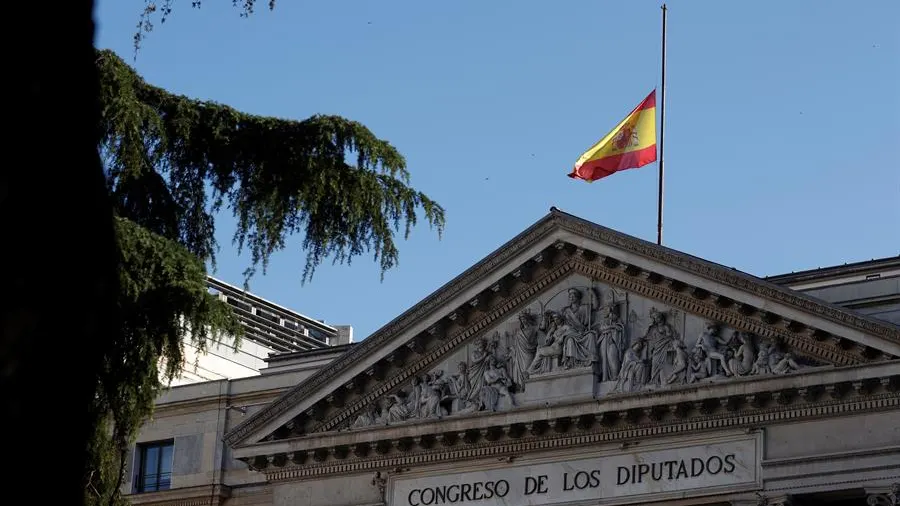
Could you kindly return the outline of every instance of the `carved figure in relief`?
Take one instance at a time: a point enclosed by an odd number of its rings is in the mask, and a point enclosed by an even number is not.
[[[794,359],[792,353],[788,352],[786,353],[777,355],[777,360],[771,368],[772,373],[777,374],[787,374],[798,370],[801,368]]]
[[[410,413],[410,417],[420,417],[424,416],[424,404],[425,390],[428,386],[423,382],[423,378],[419,376],[414,376],[411,380],[411,386],[406,401],[407,408]]]
[[[389,395],[388,398],[386,410],[382,417],[385,424],[390,424],[404,421],[410,418],[417,416],[417,410],[412,410],[408,398],[402,390],[396,394]]]
[[[682,384],[688,383],[690,360],[687,353],[686,346],[682,340],[678,339],[673,342],[673,348],[674,358],[672,371],[666,380],[666,384],[673,384],[677,383]]]
[[[650,372],[648,380],[649,385],[661,386],[663,382],[662,374],[665,366],[669,361],[669,357],[672,353],[672,343],[679,337],[673,326],[666,321],[665,315],[653,307],[649,312],[651,323],[644,337],[642,338],[648,348],[647,352],[650,363]]]
[[[635,391],[642,387],[645,383],[646,375],[646,370],[645,359],[643,359],[643,351],[645,346],[643,340],[636,340],[625,353],[620,375],[615,387],[613,391],[626,393]]]
[[[528,369],[529,375],[535,375],[544,374],[552,371],[559,362],[562,355],[562,349],[564,338],[570,332],[561,314],[554,312],[546,312],[544,318],[544,326],[549,319],[549,326],[547,330],[545,343],[536,349],[535,357]]]
[[[638,312],[631,311],[623,322],[628,305],[614,302],[600,307],[598,321],[592,321],[594,303],[584,303],[585,290],[570,288],[558,294],[568,296],[568,303],[558,311],[531,312],[527,309],[516,315],[516,325],[507,332],[499,328],[488,336],[476,338],[467,349],[452,353],[469,353],[465,359],[450,361],[410,378],[410,383],[364,408],[344,427],[350,429],[485,411],[495,411],[518,405],[517,394],[523,391],[530,377],[555,371],[597,364],[595,370],[602,390],[623,393],[637,392],[642,389],[753,375],[790,374],[805,366],[782,344],[764,340],[750,333],[729,329],[715,322],[705,322],[695,342],[686,343],[675,327],[680,321],[676,310],[659,311],[655,306],[648,309],[649,323],[643,336],[629,335],[641,325]],[[700,322],[691,317],[689,329]]]
[[[359,415],[350,428],[361,428],[370,426],[376,424],[380,416],[379,409],[376,403],[371,404]]]
[[[687,383],[693,383],[705,379],[709,377],[709,370],[706,364],[706,360],[702,350],[695,347],[689,355],[689,366],[687,376]]]
[[[529,369],[534,361],[537,350],[540,331],[535,315],[526,309],[518,315],[519,327],[511,338],[508,337],[507,342],[511,342],[508,353],[510,357],[509,366],[509,374],[518,392],[524,390],[529,374]]]
[[[770,358],[770,346],[764,343],[759,346],[756,359],[751,370],[751,375],[758,375],[769,374],[771,373]]]
[[[513,384],[509,377],[504,363],[496,356],[490,356],[487,361],[487,367],[484,373],[484,381],[481,391],[481,410],[496,411],[503,397],[508,398],[512,406],[516,406],[516,401],[514,396],[510,391],[510,386]]]
[[[473,411],[476,406],[469,401],[471,389],[471,384],[469,380],[468,369],[466,362],[459,362],[457,369],[458,373],[451,376],[449,384],[452,398],[450,413],[459,413]]]
[[[420,417],[425,418],[441,418],[445,415],[445,410],[441,403],[445,400],[446,381],[443,375],[443,370],[438,370],[433,373],[425,375],[422,393]]]
[[[484,383],[484,373],[487,368],[489,355],[493,352],[489,349],[489,345],[486,338],[480,337],[474,343],[474,348],[471,354],[468,370],[470,386],[469,402],[480,403],[481,390]]]
[[[607,306],[599,326],[597,350],[597,360],[599,364],[601,381],[613,381],[618,379],[623,358],[627,347],[624,324],[621,320],[619,313],[619,307],[616,303]]]
[[[737,348],[729,361],[729,368],[732,374],[736,376],[743,376],[751,373],[756,356],[756,352],[752,335],[745,332],[735,332],[738,344]]]
[[[704,365],[706,369],[706,377],[712,377],[717,376],[719,372],[717,367],[721,367],[723,374],[729,376],[732,374],[729,368],[724,353],[720,350],[720,346],[728,345],[728,341],[720,336],[718,324],[710,321],[706,323],[705,328],[696,341],[695,348],[701,350],[704,360]]]
[[[563,368],[567,369],[590,366],[596,358],[596,344],[597,338],[596,331],[592,329],[591,317],[595,309],[593,301],[583,304],[583,292],[576,288],[571,288],[567,291],[569,304],[562,309],[561,313],[569,330],[564,336],[562,347]]]

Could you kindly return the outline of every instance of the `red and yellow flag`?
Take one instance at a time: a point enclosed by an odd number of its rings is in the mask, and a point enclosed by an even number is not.
[[[582,155],[576,163],[569,177],[592,182],[622,170],[641,167],[657,160],[656,141],[656,90],[653,90],[634,110],[611,131]]]

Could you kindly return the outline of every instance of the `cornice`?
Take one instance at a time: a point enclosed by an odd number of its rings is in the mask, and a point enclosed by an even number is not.
[[[667,304],[675,308],[724,323],[738,330],[752,332],[760,336],[772,339],[781,339],[800,355],[818,362],[842,366],[863,363],[863,358],[857,349],[843,350],[837,340],[817,340],[789,331],[786,327],[767,324],[760,319],[743,314],[737,307],[723,308],[711,300],[698,300],[685,290],[676,290],[661,283],[652,283],[644,276],[626,274],[625,269],[618,267],[613,268],[605,266],[599,257],[590,262],[580,255],[564,259],[560,264],[550,268],[525,287],[514,293],[470,324],[443,340],[441,344],[408,366],[394,372],[383,381],[347,404],[346,408],[338,411],[314,426],[311,432],[324,432],[336,429],[345,422],[354,418],[363,409],[407,382],[413,376],[439,363],[465,343],[480,335],[494,324],[506,318],[544,292],[547,287],[571,274],[579,274]]]
[[[288,392],[285,396],[236,427],[225,436],[226,444],[234,445],[256,429],[310,395],[335,376],[344,368],[373,352],[409,326],[421,320],[501,265],[540,240],[555,228],[554,214],[551,213],[540,221],[428,296],[420,302],[390,322],[333,362],[330,366],[317,373]]]
[[[332,417],[315,427],[316,432],[332,430],[369,404],[407,381],[410,377],[439,362],[452,353],[462,344],[479,335],[491,325],[503,319],[518,309],[524,307],[541,294],[547,287],[560,280],[573,271],[574,263],[568,261],[553,268],[510,296],[485,314],[444,339],[441,344],[407,367],[393,374],[386,380],[352,403],[350,409],[341,410]]]
[[[853,328],[900,345],[900,328],[855,313],[734,270],[617,232],[554,209],[549,215],[407,311],[336,360],[329,366],[290,390],[283,396],[230,431],[225,438],[226,443],[233,446],[296,405],[311,398],[321,389],[349,367],[365,357],[369,357],[411,326],[430,318],[438,308],[454,316],[454,307],[445,307],[451,301],[518,255],[542,240],[555,230],[563,230],[684,271],[729,287],[786,305],[802,312]],[[720,314],[723,322],[743,321],[741,328],[768,336],[779,335],[804,354],[840,365],[863,361],[856,355],[869,352],[865,347],[855,350],[842,349],[839,335],[829,342],[816,344],[800,335],[800,331],[816,332],[818,341],[826,341],[829,334],[794,323],[799,331],[782,330],[779,326],[748,322],[746,318],[735,315],[736,309],[726,307],[718,309],[699,299],[690,303],[700,308],[701,314]],[[482,317],[465,329],[460,329],[437,349],[445,351],[471,337],[500,316]],[[518,293],[505,298],[484,313],[495,315],[497,306],[503,306],[503,315],[526,300]],[[328,430],[350,415],[338,413],[327,419],[320,419],[315,430]],[[603,272],[599,267],[573,261],[572,265],[593,276]],[[682,307],[687,304],[683,295],[663,295],[650,298],[670,299]],[[417,361],[412,369],[418,370],[434,362],[427,359]],[[388,380],[388,389],[396,387],[394,378]],[[371,402],[372,392],[365,392],[364,397]],[[356,406],[366,405],[353,400]],[[385,389],[377,386],[379,393]],[[321,397],[328,392],[319,392]],[[571,245],[562,246],[577,249]]]
[[[572,449],[601,444],[633,441],[682,433],[695,435],[715,431],[740,429],[751,430],[771,424],[900,409],[900,395],[894,386],[873,392],[867,392],[850,387],[835,396],[834,390],[824,389],[817,400],[808,401],[802,398],[809,392],[791,394],[796,400],[786,401],[787,392],[774,392],[760,405],[755,405],[765,398],[760,396],[738,399],[734,397],[711,399],[695,407],[679,405],[625,412],[620,414],[597,413],[588,427],[583,418],[567,421],[568,429],[560,432],[561,420],[537,420],[524,428],[524,434],[517,438],[512,436],[514,429],[504,426],[494,442],[490,431],[481,431],[476,435],[468,431],[442,433],[423,445],[429,438],[415,438],[411,441],[398,440],[385,444],[372,445],[365,456],[358,458],[359,448],[333,449],[320,461],[321,453],[309,451],[302,464],[296,464],[300,459],[295,455],[259,457],[249,462],[264,474],[269,482],[302,479],[320,476],[363,472],[456,462],[473,459],[494,458],[511,461],[530,452]],[[735,400],[741,400],[741,407],[731,408]],[[676,413],[681,409],[690,410],[682,416]],[[654,421],[657,412],[662,418]]]
[[[227,498],[231,497],[231,487],[220,484],[212,486],[208,485],[170,489],[165,491],[137,494],[133,494],[126,496],[131,504],[138,506],[220,506]]]
[[[900,327],[857,313],[827,302],[730,268],[630,236],[562,212],[566,217],[558,222],[563,229],[598,241],[692,273],[716,282],[794,307],[803,311],[864,332],[884,338],[896,343],[900,343]]]
[[[259,391],[226,395],[212,394],[201,397],[167,402],[158,402],[154,408],[154,416],[171,416],[171,414],[178,414],[208,411],[223,403],[234,405],[256,405],[269,403],[274,399],[288,391],[290,387],[280,387]]]
[[[900,387],[900,362],[883,362],[878,364],[840,368],[822,367],[782,376],[747,377],[728,382],[686,385],[638,394],[615,394],[598,399],[590,398],[575,399],[549,406],[531,405],[493,413],[478,413],[441,419],[326,433],[315,433],[293,439],[255,443],[235,450],[236,457],[295,452],[312,452],[318,449],[365,444],[375,445],[380,441],[394,441],[406,438],[419,438],[444,432],[487,431],[502,427],[533,424],[542,420],[577,419],[583,416],[598,418],[607,422],[614,421],[620,413],[643,413],[648,419],[677,405],[681,411],[686,407],[698,412],[709,409],[702,404],[712,399],[712,408],[724,407],[729,411],[763,406],[776,397],[780,403],[789,404],[799,401],[818,401],[826,397],[846,399],[845,393],[856,391],[866,394],[878,391],[891,392]],[[687,412],[678,411],[676,418],[683,418]]]
[[[781,285],[792,285],[816,282],[836,280],[859,275],[900,268],[900,256],[894,256],[840,265],[800,271],[766,276],[765,280]]]

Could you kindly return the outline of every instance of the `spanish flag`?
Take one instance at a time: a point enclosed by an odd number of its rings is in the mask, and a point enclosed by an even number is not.
[[[641,167],[657,160],[656,139],[656,90],[654,89],[637,107],[610,132],[581,156],[576,163],[569,177],[592,182],[622,170]]]

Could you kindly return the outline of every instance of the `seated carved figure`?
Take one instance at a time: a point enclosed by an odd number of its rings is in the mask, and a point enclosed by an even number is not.
[[[547,339],[543,346],[539,346],[535,353],[535,357],[528,370],[529,375],[535,375],[544,374],[552,371],[562,355],[563,340],[570,330],[559,313],[552,313],[551,316],[552,321],[550,329],[547,335]]]
[[[645,363],[642,357],[642,352],[644,348],[644,340],[636,340],[626,352],[624,357],[620,375],[615,387],[614,391],[621,392],[632,392],[637,390],[645,384],[647,372]]]
[[[751,374],[756,375],[771,374],[770,357],[770,350],[768,345],[761,345],[758,350],[756,359],[751,370]]]
[[[674,358],[672,371],[666,380],[666,384],[683,383],[688,382],[690,360],[689,359],[684,342],[680,339],[676,339],[673,343]]]
[[[484,382],[481,393],[482,407],[488,411],[496,411],[502,398],[505,397],[509,399],[510,403],[514,406],[516,405],[515,396],[508,390],[512,383],[506,371],[505,365],[496,357],[491,357],[488,362],[488,366],[484,373]]]
[[[753,344],[752,336],[744,332],[737,332],[737,336],[739,344],[733,355],[729,361],[729,367],[733,375],[738,376],[748,375],[752,370],[756,354]]]
[[[713,322],[707,322],[705,328],[696,341],[695,348],[702,350],[708,377],[717,375],[717,366],[721,367],[723,372],[727,377],[732,375],[725,356],[720,350],[720,346],[728,343],[719,334],[719,328],[717,324]]]
[[[687,382],[691,383],[705,379],[709,377],[709,369],[703,352],[700,348],[695,348],[689,356],[689,371],[687,377]]]
[[[576,288],[571,288],[567,291],[569,304],[560,310],[559,314],[566,326],[567,330],[562,339],[562,366],[566,369],[590,366],[597,358],[597,331],[591,328],[594,309],[592,302],[583,305],[583,292]]]
[[[775,374],[787,374],[799,370],[800,366],[795,361],[792,353],[788,352],[780,356],[772,367],[772,372]]]

